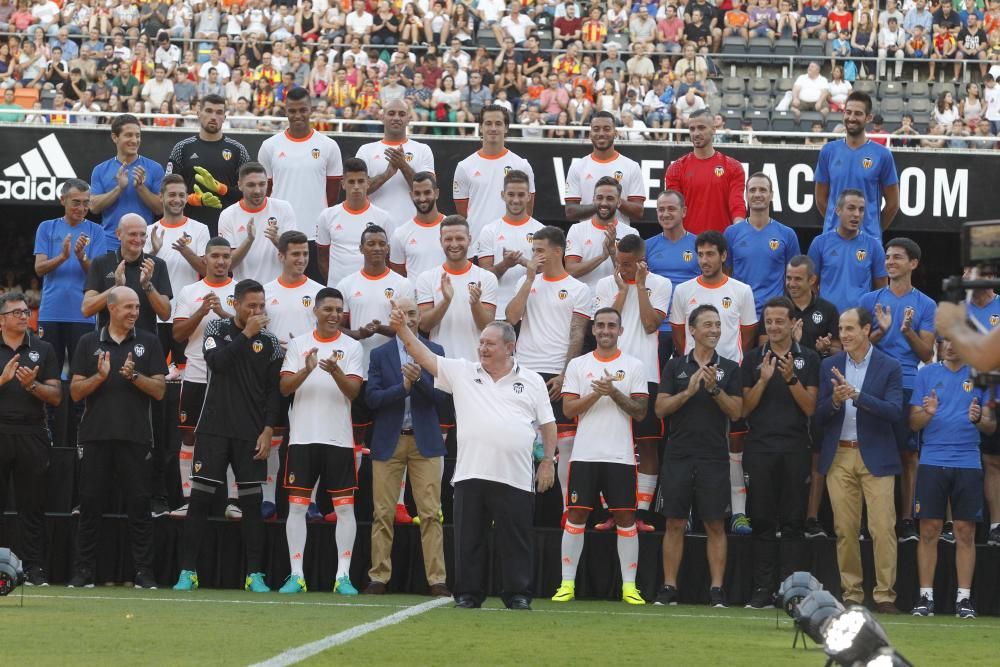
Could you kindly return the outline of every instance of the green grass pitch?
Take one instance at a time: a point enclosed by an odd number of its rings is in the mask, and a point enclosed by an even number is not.
[[[639,607],[604,601],[577,601],[561,604],[536,599],[532,613],[501,610],[499,600],[490,599],[482,611],[455,610],[449,603],[329,649],[304,661],[303,665],[519,665],[646,665],[650,664],[752,666],[823,665],[824,657],[819,649],[792,649],[792,623],[782,612],[775,628],[776,612],[691,606]],[[32,667],[83,665],[250,665],[302,645],[383,618],[430,598],[398,595],[349,599],[323,592],[292,596],[207,590],[182,595],[169,590],[139,591],[115,586],[78,591],[53,587],[27,590],[23,608],[18,606],[20,593],[0,599],[0,618],[4,632],[2,664]],[[943,616],[923,619],[903,616],[880,618],[894,646],[916,665],[997,665],[996,640],[1000,618],[965,621]]]

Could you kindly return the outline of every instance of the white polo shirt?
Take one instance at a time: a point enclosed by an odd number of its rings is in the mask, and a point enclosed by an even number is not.
[[[599,226],[594,219],[578,222],[572,225],[567,232],[565,258],[575,257],[584,262],[600,255],[603,251],[605,236],[605,227]],[[587,274],[576,278],[594,290],[599,280],[614,273],[614,264],[610,256]],[[628,235],[638,233],[632,226],[615,221],[614,225],[616,239],[620,239]]]
[[[478,359],[478,350],[480,331],[473,317],[469,296],[469,285],[479,283],[481,288],[480,301],[485,304],[495,305],[497,301],[497,280],[494,274],[475,265],[470,260],[464,270],[455,273],[443,265],[420,274],[416,282],[417,301],[420,306],[434,306],[442,299],[441,280],[443,274],[448,274],[455,294],[439,324],[430,333],[430,339],[441,345],[449,358],[462,358],[472,361]]]
[[[235,314],[234,299],[235,279],[227,278],[223,283],[214,284],[205,279],[188,285],[182,288],[175,298],[173,322],[176,323],[190,318],[201,307],[204,297],[210,293],[215,294],[219,299],[223,309],[230,314]],[[220,318],[216,313],[210,310],[201,321],[189,337],[185,348],[186,364],[183,374],[183,381],[203,384],[207,383],[207,366],[204,359],[203,348],[204,328],[212,321]]]
[[[331,375],[317,366],[295,392],[295,398],[289,411],[289,445],[322,444],[353,449],[354,445],[351,417],[351,401],[342,392]],[[322,339],[315,330],[311,334],[300,336],[289,342],[281,370],[282,375],[294,374],[305,367],[305,359],[311,349],[316,348],[318,361],[333,356],[346,375],[361,379],[362,349],[358,342],[339,331],[331,339]]]
[[[315,303],[315,297],[323,285],[304,276],[296,283],[285,283],[279,275],[277,279],[265,285],[265,308],[269,321],[267,327],[280,341],[286,343],[293,338],[310,332],[316,327],[316,320],[313,310]]]
[[[454,174],[453,191],[453,200],[458,201],[463,200],[468,202],[468,221],[472,238],[470,250],[474,249],[482,228],[487,224],[503,216],[506,208],[501,195],[503,188],[503,181],[507,172],[513,169],[524,171],[529,176],[529,193],[535,194],[534,174],[530,162],[506,148],[500,155],[487,157],[478,151],[461,161],[457,166]]]
[[[173,244],[179,240],[192,249],[196,256],[204,256],[207,244],[210,239],[210,234],[206,225],[186,217],[177,225],[167,224],[161,219],[149,227],[144,253],[152,254],[152,238],[162,230],[163,234],[163,241],[157,256],[165,262],[172,291],[175,296],[172,303],[176,303],[176,297],[182,288],[199,280],[199,274],[190,265],[181,253],[173,248]],[[166,321],[158,318],[158,322]]]
[[[519,363],[539,373],[558,374],[563,371],[569,344],[569,336],[573,317],[591,318],[593,311],[593,297],[589,288],[583,283],[566,273],[559,279],[549,279],[538,273],[534,278],[521,324],[520,334],[517,341],[516,353]],[[516,283],[515,292],[519,289],[526,279],[525,275]]]
[[[635,465],[635,457],[632,433],[632,419],[609,396],[603,396],[578,418],[577,430],[570,461],[598,462]],[[591,383],[604,377],[606,373],[614,378],[614,387],[629,397],[648,397],[647,374],[641,361],[619,350],[609,358],[600,357],[596,350],[571,360],[567,367],[562,392],[564,396],[585,397],[594,392]]]
[[[699,305],[708,304],[715,306],[721,319],[721,336],[715,351],[723,357],[741,364],[743,357],[741,338],[741,327],[756,325],[758,320],[752,290],[749,286],[729,276],[725,276],[722,282],[714,286],[704,284],[700,275],[677,286],[674,292],[670,314],[670,323],[674,326],[684,325],[686,335],[685,352],[693,349],[694,341],[687,323],[689,314]]]
[[[264,234],[266,227],[276,227],[278,237],[285,231],[298,229],[294,208],[286,201],[268,196],[259,209],[249,209],[243,200],[226,208],[219,216],[219,235],[228,240],[235,251],[247,237],[247,223],[252,219],[255,224],[255,236],[250,249],[239,265],[233,269],[233,276],[238,282],[249,278],[265,284],[275,280],[281,273],[281,265],[279,260],[277,247]]]
[[[343,174],[341,150],[336,142],[328,136],[314,130],[306,137],[299,139],[291,137],[286,130],[265,140],[259,149],[258,160],[264,165],[267,175],[273,182],[272,196],[291,202],[297,212],[297,229],[305,234],[311,241],[316,239],[316,225],[320,215],[327,206],[326,184],[328,178],[341,178]]]
[[[531,216],[519,221],[514,221],[505,216],[485,226],[481,232],[474,255],[480,258],[492,257],[495,265],[503,261],[503,251],[520,251],[527,260],[532,257],[532,235],[544,226]],[[507,305],[515,293],[514,286],[526,273],[526,268],[520,265],[516,265],[507,270],[498,280],[498,318],[502,319]]]
[[[367,201],[365,206],[359,210],[350,209],[346,202],[324,209],[318,221],[316,240],[317,246],[328,246],[329,260],[327,286],[336,286],[346,276],[361,269],[363,265],[363,258],[360,251],[360,243],[362,232],[370,225],[377,225],[388,231],[387,226],[391,226],[389,214]]]
[[[433,173],[435,168],[433,150],[424,143],[408,139],[402,142],[388,142],[383,140],[362,145],[355,156],[365,161],[370,179],[383,174],[389,166],[384,154],[388,147],[399,147],[404,153],[408,164],[415,172],[428,171]],[[398,225],[412,218],[417,214],[410,195],[410,185],[401,172],[397,171],[390,179],[381,185],[379,189],[369,195],[371,202],[389,213],[395,229],[386,229],[390,238]]]
[[[532,490],[534,472],[533,453],[535,427],[554,422],[554,418],[545,384],[538,374],[515,363],[510,373],[495,382],[477,361],[438,357],[435,387],[453,395],[457,428],[457,461],[452,483],[475,479],[499,482],[527,492]]]
[[[629,283],[625,299],[621,309],[623,331],[618,342],[619,348],[627,354],[640,360],[645,367],[647,382],[658,384],[660,380],[658,349],[659,341],[658,330],[647,334],[641,322],[638,292],[634,281]],[[668,312],[673,289],[670,279],[651,273],[646,277],[646,289],[652,307],[665,317]],[[595,293],[595,310],[606,307],[613,307],[618,293],[618,288],[613,275],[599,280]]]
[[[336,286],[344,298],[344,313],[350,316],[350,327],[355,330],[375,320],[379,320],[383,325],[388,325],[391,311],[391,300],[407,296],[414,299],[415,293],[413,285],[407,278],[387,268],[380,276],[371,276],[362,269],[347,276]],[[386,342],[389,338],[381,334],[375,334],[359,341],[363,350],[362,378],[367,379],[371,351]]]
[[[415,279],[425,271],[441,265],[446,259],[440,238],[440,223],[445,217],[442,213],[433,223],[425,224],[414,218],[398,227],[393,233],[390,240],[390,263],[405,265],[407,277]]]
[[[647,190],[640,165],[635,161],[617,152],[611,159],[602,161],[594,157],[593,153],[582,158],[573,161],[567,174],[564,200],[569,204],[578,204],[589,205],[593,203],[595,185],[600,178],[607,176],[614,178],[622,187],[622,197],[633,202],[645,202]],[[628,225],[630,218],[619,210],[616,214],[618,222]]]

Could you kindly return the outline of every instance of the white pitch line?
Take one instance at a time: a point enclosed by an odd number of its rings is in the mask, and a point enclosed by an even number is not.
[[[284,667],[298,663],[322,652],[388,626],[397,624],[407,619],[424,613],[433,609],[452,602],[450,598],[438,598],[433,600],[412,606],[375,621],[356,626],[304,645],[287,650],[265,661],[255,664],[250,667]]]
[[[251,599],[241,600],[182,597],[115,596],[30,594],[25,599],[40,598],[79,600],[122,601],[129,602],[135,601],[180,603],[258,605],[337,607],[386,608],[406,609],[411,605],[399,604],[379,604],[344,602],[321,602],[317,601],[309,602],[286,599],[276,600],[255,600]]]

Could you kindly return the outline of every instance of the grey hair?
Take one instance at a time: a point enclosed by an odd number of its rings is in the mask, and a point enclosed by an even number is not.
[[[19,302],[27,302],[26,296],[22,293],[18,291],[12,291],[0,295],[0,310],[1,310],[10,303]]]
[[[516,340],[516,333],[514,327],[506,321],[502,320],[495,320],[487,325],[487,327],[494,327],[500,330],[504,344],[515,344]]]

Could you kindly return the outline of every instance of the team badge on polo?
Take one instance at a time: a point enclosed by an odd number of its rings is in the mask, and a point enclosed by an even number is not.
[[[722,382],[725,376],[725,371],[721,368],[717,368],[715,372],[717,382]]]
[[[311,156],[314,160],[318,160],[319,159],[321,154],[319,149],[314,147],[311,151]]]
[[[682,257],[684,262],[689,262],[691,261],[693,257],[693,253],[689,250],[685,250],[683,253]]]
[[[617,181],[621,182],[624,176],[623,172],[621,171],[615,171],[613,175],[616,181]]]
[[[558,292],[558,297],[561,301],[566,299],[568,295],[568,291],[564,289]]]
[[[721,166],[716,166],[714,169],[714,175],[721,178],[724,174],[724,168]]]
[[[508,165],[504,167],[504,173],[505,177],[511,170],[512,172],[512,167],[509,165]]]
[[[182,424],[186,422],[187,418],[187,412],[183,410],[179,412],[179,420]]]
[[[184,245],[190,245],[194,239],[186,232],[185,231],[181,239],[181,240]]]
[[[339,349],[334,351],[333,356],[338,362],[344,358],[344,352]]]
[[[578,495],[577,492],[573,491],[570,496],[570,500],[572,503],[576,503],[578,499]]]
[[[406,152],[404,158],[407,162],[412,162],[414,158],[414,156],[412,152]]]
[[[805,362],[804,358],[800,357],[796,357],[793,362],[794,367],[798,370],[802,370],[805,366]]]
[[[235,300],[234,295],[228,295],[226,298],[226,302],[228,306],[233,306],[235,302]]]
[[[196,461],[194,464],[193,469],[194,467],[194,472],[199,472],[202,467],[202,463],[200,461]]]
[[[823,320],[823,315],[820,311],[816,311],[812,313],[812,320],[815,324],[819,325]]]
[[[864,261],[865,257],[867,256],[867,252],[863,249],[860,249],[856,251],[856,256],[858,261]]]
[[[226,161],[227,161],[231,160],[232,156],[232,154],[231,150],[227,149],[223,149],[221,153],[222,158]]]
[[[870,157],[864,157],[862,161],[862,165],[864,169],[870,169],[873,165],[873,159]]]
[[[722,299],[722,305],[724,309],[729,309],[732,303],[732,298],[727,296]]]
[[[255,353],[260,353],[263,349],[263,344],[262,342],[258,340],[259,341],[254,341],[252,345],[252,348]]]
[[[778,240],[773,238],[769,240],[769,248],[773,251],[779,250],[778,249],[780,244]]]
[[[142,344],[138,344],[134,346],[134,352],[137,357],[141,357],[143,356],[145,352],[145,348]]]
[[[37,363],[39,361],[40,357],[39,353],[36,351],[30,351],[28,355],[29,359],[33,362]]]
[[[621,369],[620,369],[615,372],[614,376],[615,380],[620,381],[625,379],[625,371]]]
[[[520,394],[524,391],[524,387],[523,383],[519,382],[515,382],[512,386],[513,390],[516,394]]]
[[[1000,315],[995,314],[991,315],[989,320],[991,327],[996,327],[1000,322]],[[41,329],[39,329],[39,333],[41,336]]]
[[[964,391],[968,393],[972,391],[973,384],[971,380],[965,380],[962,386]]]
[[[312,297],[308,295],[304,295],[301,300],[303,305],[303,306],[308,308],[312,305],[312,301],[313,301]]]
[[[278,221],[277,221],[276,217],[272,216],[267,219],[267,225],[270,226],[276,226]]]
[[[288,476],[288,482],[292,485],[295,481],[295,474],[293,473],[289,473]]]
[[[394,296],[395,292],[393,288],[389,287],[384,290],[384,294],[386,298],[390,299]],[[471,285],[470,283],[470,287],[471,289]]]

